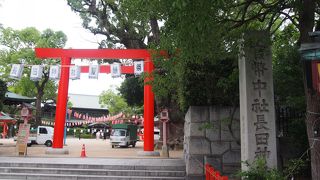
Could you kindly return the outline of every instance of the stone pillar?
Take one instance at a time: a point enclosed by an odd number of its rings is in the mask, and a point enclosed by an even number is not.
[[[240,51],[239,64],[240,113],[241,133],[241,160],[244,161],[253,162],[258,157],[266,157],[268,167],[275,168],[277,167],[276,130],[273,85],[272,68],[272,60],[270,44],[270,38],[268,33],[264,31],[252,31],[245,34],[243,40]],[[242,169],[246,171],[247,167],[242,163]]]

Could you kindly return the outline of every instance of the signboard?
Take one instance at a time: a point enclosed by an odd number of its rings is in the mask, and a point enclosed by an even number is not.
[[[17,138],[17,142],[16,146],[18,151],[18,155],[22,155],[26,156],[27,154],[27,146],[29,135],[30,128],[30,124],[20,124],[19,126],[19,130]]]

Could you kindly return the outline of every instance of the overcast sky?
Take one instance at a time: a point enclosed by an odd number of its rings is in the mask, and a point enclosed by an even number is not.
[[[0,23],[5,27],[11,27],[14,29],[22,29],[28,27],[36,27],[40,32],[48,28],[56,31],[61,30],[68,36],[68,40],[65,48],[82,49],[96,49],[98,46],[97,42],[103,37],[95,36],[81,26],[82,22],[79,16],[73,12],[67,4],[65,0],[0,0]],[[110,74],[99,74],[99,79],[89,79],[87,74],[81,74],[81,80],[70,80],[69,87],[69,93],[78,94],[99,95],[103,90],[114,89],[120,85],[123,79],[119,78],[111,78]]]

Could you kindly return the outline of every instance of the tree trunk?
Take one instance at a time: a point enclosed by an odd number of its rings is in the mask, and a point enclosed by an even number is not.
[[[38,91],[38,93],[36,97],[37,98],[36,101],[36,110],[35,121],[35,125],[37,128],[40,124],[41,126],[41,118],[42,112],[41,105],[43,94],[43,92],[42,91]]]
[[[311,159],[312,179],[315,180],[319,180],[320,178],[320,144],[319,137],[315,137],[315,133],[314,132],[318,125],[318,129],[320,124],[320,123],[319,123],[320,109],[320,95],[310,90],[308,90],[307,95],[307,113],[305,122],[307,127],[307,131],[309,142],[311,154]]]
[[[319,122],[320,110],[320,95],[312,88],[307,86],[307,80],[308,76],[304,78],[304,83],[307,107],[306,112],[306,117],[305,122],[307,127],[307,131],[309,142],[310,149],[311,153],[311,160],[312,180],[320,180],[320,143],[319,139],[315,137],[314,131],[317,124],[319,125],[318,120]],[[299,41],[301,44],[310,42],[311,40],[308,33],[313,31],[314,26],[315,14],[315,0],[305,0],[301,2],[302,7],[299,10],[299,25],[300,37]],[[306,72],[312,68],[306,68],[312,63],[305,63],[304,72],[304,76],[306,76]]]

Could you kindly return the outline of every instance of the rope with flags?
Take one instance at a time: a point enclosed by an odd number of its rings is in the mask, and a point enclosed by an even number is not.
[[[98,117],[93,117],[86,114],[75,112],[74,111],[73,116],[77,119],[75,120],[66,122],[66,126],[69,127],[80,126],[93,123],[100,123],[98,122],[105,123],[109,123],[110,122],[112,124],[121,124],[125,122],[124,117],[125,119],[125,114],[123,113],[122,112],[113,116],[105,116],[105,115]],[[42,124],[54,126],[54,122],[49,120],[42,120]],[[134,123],[138,124],[138,121],[142,119],[142,117],[138,117],[140,118],[134,118]],[[70,115],[72,114],[72,110],[68,110],[68,114]]]

